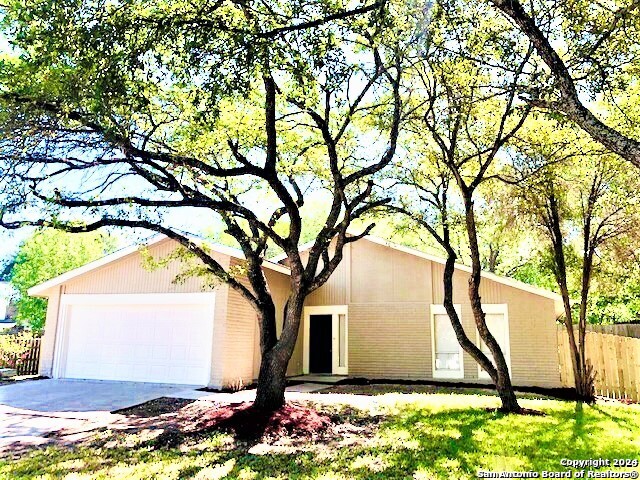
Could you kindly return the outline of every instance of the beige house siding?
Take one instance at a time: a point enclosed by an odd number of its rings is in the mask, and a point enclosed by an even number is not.
[[[561,387],[561,383],[558,359],[558,345],[553,300],[541,298],[526,292],[521,292],[506,286],[503,290],[504,303],[509,304],[509,310],[512,378],[516,385],[533,385],[547,387]]]
[[[431,273],[428,267],[429,262],[412,255],[364,240],[351,244],[351,303],[412,303],[419,302],[430,303],[432,295],[431,290]]]
[[[185,265],[177,260],[173,261],[166,267],[150,270],[144,267],[142,261],[142,256],[138,251],[123,258],[73,279],[64,285],[68,294],[133,293],[185,293],[205,291],[211,291],[212,289],[204,286],[202,279],[195,277],[190,278],[180,284],[174,281],[177,275],[183,271]],[[167,239],[149,247],[149,253],[156,259],[166,258],[176,247],[176,241]],[[214,257],[226,268],[229,264],[229,256],[219,254]]]
[[[483,304],[508,304],[509,334],[512,379],[514,384],[524,386],[533,385],[551,387],[560,387],[557,338],[554,333],[556,328],[553,300],[483,278],[480,292]],[[462,321],[468,335],[475,340],[477,335],[472,311],[468,299],[468,273],[457,270],[454,276],[454,303],[462,304]],[[443,290],[442,279],[445,268],[441,265],[431,261],[434,281],[434,304],[441,304],[443,300]],[[478,366],[471,356],[465,353],[465,378],[474,379],[478,378]]]
[[[225,386],[237,383],[240,379],[245,385],[258,378],[260,364],[259,327],[255,311],[246,299],[238,292],[232,289],[228,289],[227,309],[224,335],[225,369],[225,375],[222,382]],[[290,285],[288,275],[266,269],[264,271],[276,308],[276,324],[279,334],[282,325],[284,306],[288,297]],[[288,374],[292,375],[301,373],[302,365],[302,349],[300,338],[289,365]],[[231,266],[241,264],[239,260],[231,259]],[[242,283],[248,286],[248,282],[245,278]]]
[[[362,240],[351,244],[351,260],[350,264],[351,288],[348,314],[349,330],[349,374],[354,376],[419,379],[431,377],[431,334],[429,326],[429,306],[431,302],[431,273],[426,267],[427,262],[405,253],[392,251],[387,247]]]
[[[255,312],[249,303],[236,291],[228,288],[227,309],[226,320],[224,324],[225,331],[221,334],[220,351],[224,353],[224,369],[225,373],[222,384],[226,386],[237,385],[240,381],[245,385],[251,383],[254,378],[254,355],[257,333],[257,320]]]
[[[215,387],[228,386],[241,380],[245,384],[250,383],[257,375],[255,360],[258,341],[258,329],[255,312],[246,300],[237,292],[222,283],[214,288],[207,286],[201,278],[191,278],[179,283],[174,281],[177,275],[183,271],[184,265],[178,260],[171,262],[168,266],[150,270],[143,266],[142,256],[138,251],[70,280],[64,284],[51,290],[48,303],[47,318],[41,353],[40,374],[51,377],[55,345],[55,337],[60,313],[58,307],[61,293],[78,294],[188,293],[212,291],[216,292],[215,305],[210,385]],[[274,285],[273,289],[280,313],[283,308],[288,286],[283,290],[283,285],[288,285],[287,275],[268,271]],[[156,259],[161,259],[172,253],[177,245],[174,241],[167,239],[149,247],[149,253]],[[218,262],[225,268],[239,262],[225,254],[215,254]],[[256,356],[259,363],[259,348]],[[301,364],[301,353],[300,360],[294,364]]]
[[[312,306],[337,305],[344,305],[348,303],[349,285],[349,276],[351,257],[351,245],[347,244],[344,248],[343,253],[343,258],[341,262],[333,273],[329,281],[322,287],[311,293],[306,300],[305,305]],[[306,263],[307,256],[305,252],[301,256],[304,263]],[[330,248],[330,255],[333,255],[333,248]]]
[[[227,382],[227,373],[225,367],[225,363],[227,356],[223,348],[225,337],[227,330],[227,320],[229,313],[229,304],[228,299],[230,294],[230,290],[227,285],[221,285],[216,289],[214,318],[211,365],[210,386],[219,387],[226,386]]]
[[[64,293],[71,294],[133,294],[162,293],[188,293],[216,291],[213,337],[210,384],[214,386],[224,385],[229,378],[225,369],[226,358],[223,347],[225,340],[227,312],[228,286],[221,284],[214,288],[205,285],[204,279],[192,277],[183,282],[175,282],[176,277],[184,270],[185,265],[178,260],[172,261],[168,265],[153,269],[146,268],[143,263],[143,255],[139,252],[135,252],[97,269],[88,272],[64,284]],[[154,259],[161,260],[171,254],[177,247],[177,243],[169,238],[149,246],[148,252]],[[225,269],[229,265],[230,257],[222,254],[215,254],[216,259]]]
[[[431,377],[431,349],[430,330],[426,321],[429,305],[425,303],[393,303],[379,304],[372,303],[368,304],[350,304],[348,311],[349,333],[349,375],[377,378],[395,378],[422,379]]]
[[[346,247],[342,263],[326,284],[308,297],[306,306],[348,305],[349,375],[382,378],[432,379],[431,305],[443,303],[442,281],[443,267],[440,263],[363,239]],[[508,304],[511,366],[513,380],[516,385],[560,386],[554,300],[485,278],[480,289],[484,304]],[[61,294],[180,293],[212,291],[200,278],[191,278],[182,283],[173,282],[183,267],[179,261],[171,262],[168,267],[149,271],[143,267],[140,253],[136,252],[86,273],[48,291],[49,303],[40,364],[40,374],[51,376]],[[259,330],[254,310],[240,294],[223,284],[216,287],[216,302],[214,323],[211,386],[227,386],[241,381],[245,384],[258,377],[260,363]],[[476,329],[467,295],[468,273],[457,269],[454,278],[454,302],[461,305],[462,323],[470,338],[476,340]],[[266,268],[265,273],[276,307],[278,334],[282,325],[284,307],[290,291],[290,277]],[[303,366],[303,324],[288,369],[288,375],[302,374]],[[478,381],[478,365],[466,352],[463,357],[465,381]],[[167,239],[151,246],[149,250],[154,257],[161,258],[171,253],[176,243]],[[239,261],[220,253],[217,259],[225,268]]]
[[[344,297],[349,299],[349,375],[383,378],[407,378],[432,379],[431,324],[430,304],[443,304],[442,280],[444,269],[442,264],[363,239],[352,244],[349,258],[347,278],[330,279],[306,305],[332,305],[322,301],[335,297],[331,292],[346,285],[351,287]],[[534,385],[549,387],[560,387],[554,303],[551,299],[488,279],[483,277],[481,291],[483,304],[508,304],[511,369],[514,384],[522,386]],[[461,305],[461,320],[468,336],[476,342],[477,333],[468,297],[468,273],[457,269],[454,275],[454,303]],[[478,366],[471,356],[463,352],[464,379],[455,381],[478,381]]]

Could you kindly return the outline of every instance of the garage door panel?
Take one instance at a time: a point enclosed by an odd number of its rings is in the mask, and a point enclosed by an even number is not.
[[[151,360],[152,354],[152,345],[138,345],[138,346],[134,354],[135,361],[144,361],[146,362]]]
[[[207,354],[206,350],[203,348],[199,348],[194,346],[188,347],[188,352],[187,363],[192,364],[198,365],[206,358]]]
[[[209,380],[213,323],[212,305],[202,304],[158,305],[150,304],[130,305],[70,305],[67,310],[66,330],[66,360],[62,371],[64,377],[128,381],[137,381],[192,384],[207,384]]]

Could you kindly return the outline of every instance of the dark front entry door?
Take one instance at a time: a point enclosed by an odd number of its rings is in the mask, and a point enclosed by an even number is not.
[[[309,362],[310,373],[332,373],[332,315],[310,315]]]

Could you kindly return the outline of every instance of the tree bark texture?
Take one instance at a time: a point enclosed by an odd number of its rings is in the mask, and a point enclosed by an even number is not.
[[[583,258],[583,264],[579,328],[578,329],[578,341],[576,341],[575,329],[573,323],[570,295],[568,286],[566,261],[564,253],[563,237],[561,229],[561,221],[558,202],[556,198],[552,193],[547,200],[547,214],[544,219],[546,226],[550,233],[555,267],[554,272],[563,301],[564,313],[565,313],[563,322],[567,333],[571,355],[572,367],[574,375],[576,394],[578,399],[591,403],[595,400],[594,379],[592,366],[587,361],[585,348],[586,340],[586,310],[593,258],[589,252],[588,241],[585,240],[585,250]],[[588,235],[589,225],[585,224],[583,233]]]
[[[475,322],[480,336],[491,352],[495,366],[494,372],[487,370],[494,382],[502,403],[502,411],[517,413],[521,411],[511,381],[507,363],[499,344],[487,327],[485,314],[482,308],[480,292],[481,276],[481,269],[480,254],[477,236],[477,232],[471,192],[464,192],[466,230],[468,235],[472,264],[472,270],[469,280],[468,293]]]
[[[488,373],[495,385],[501,400],[501,410],[510,413],[519,413],[521,410],[512,387],[505,363],[501,374],[484,352],[467,336],[460,319],[455,309],[453,299],[453,278],[455,270],[456,253],[450,245],[449,233],[446,227],[442,244],[447,251],[447,257],[445,265],[443,281],[444,285],[444,299],[443,304],[451,321],[457,339],[463,350],[470,354],[475,361]],[[474,320],[478,323],[474,310]],[[479,294],[477,300],[480,301]]]
[[[280,336],[276,341],[275,328],[275,314],[273,322],[261,319],[261,329],[272,329],[269,325],[273,325],[273,331],[260,336],[268,341],[261,344],[261,362],[254,405],[255,408],[267,411],[274,411],[283,406],[285,402],[286,373],[288,364],[294,350],[300,325],[305,296],[300,293],[302,287],[301,280],[294,277],[292,283],[298,283],[285,306],[283,328]]]

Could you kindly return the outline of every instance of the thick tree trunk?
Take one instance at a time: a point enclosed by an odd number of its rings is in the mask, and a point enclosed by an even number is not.
[[[581,364],[579,352],[576,341],[572,320],[572,315],[568,290],[565,279],[565,282],[560,281],[558,282],[560,287],[561,293],[563,300],[565,315],[564,325],[568,338],[572,364],[576,388],[576,393],[578,390],[578,384],[582,384],[582,372],[580,366]]]
[[[266,411],[275,411],[284,405],[285,400],[284,396],[286,385],[286,372],[289,359],[282,351],[275,348],[268,352],[262,354],[260,369],[257,386],[256,397],[253,406],[258,409]]]
[[[474,359],[490,376],[495,385],[502,403],[501,411],[517,413],[521,410],[510,382],[508,371],[499,374],[498,370],[481,350],[466,334],[454,306],[453,297],[453,278],[455,267],[456,256],[455,252],[450,246],[448,229],[445,227],[443,244],[448,252],[444,273],[444,305],[452,324],[457,339],[463,350],[470,354]]]
[[[463,350],[470,354],[492,378],[496,377],[495,367],[479,348],[467,335],[463,327],[453,302],[453,276],[455,268],[456,253],[450,248],[445,265],[444,276],[444,299],[443,304],[452,324],[457,339]]]
[[[580,378],[576,377],[576,390],[579,400],[592,404],[595,400],[594,380],[592,366],[587,362],[586,349],[586,330],[588,299],[593,268],[593,257],[595,253],[590,241],[590,228],[585,228],[585,250],[583,258],[582,281],[578,329],[578,356],[579,360]]]
[[[261,333],[263,328],[267,330],[261,336],[261,362],[254,407],[266,411],[274,411],[282,407],[285,402],[286,374],[288,364],[294,350],[299,330],[304,301],[304,297],[297,288],[290,296],[285,307],[283,328],[279,339],[275,340],[275,314],[272,322],[266,315],[261,320]],[[273,324],[273,336],[268,332]]]
[[[509,375],[508,370],[501,371],[498,369],[498,374],[495,383],[498,394],[502,405],[500,410],[507,413],[519,413],[523,410],[518,403]]]

